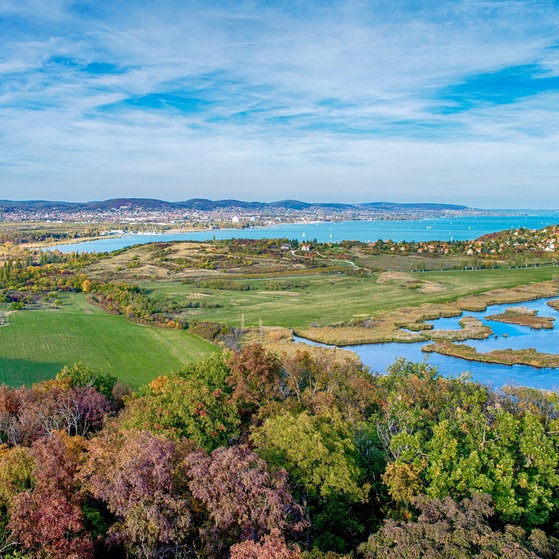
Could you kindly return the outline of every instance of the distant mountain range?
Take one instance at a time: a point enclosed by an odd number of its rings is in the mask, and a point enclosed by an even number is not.
[[[317,208],[345,211],[356,210],[403,211],[463,211],[471,208],[461,205],[426,203],[407,203],[375,202],[356,204],[326,203],[309,203],[296,200],[285,200],[274,202],[250,202],[235,200],[213,200],[197,198],[184,201],[171,202],[154,199],[136,198],[119,198],[102,201],[82,202],[47,201],[43,200],[17,201],[0,200],[0,212],[18,211],[63,211],[67,212],[125,210],[138,211],[155,211],[192,210],[207,211],[236,208],[250,210],[280,209],[291,210],[305,210]]]

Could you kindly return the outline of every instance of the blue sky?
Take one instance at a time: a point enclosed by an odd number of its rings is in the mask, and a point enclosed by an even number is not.
[[[439,201],[482,207],[559,208],[559,2],[532,0],[249,1],[101,0],[0,0],[0,198],[87,200],[127,196],[180,200],[196,197],[271,200],[294,198],[310,201]]]

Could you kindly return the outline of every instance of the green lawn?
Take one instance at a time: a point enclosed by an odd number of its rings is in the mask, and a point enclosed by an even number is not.
[[[12,385],[28,384],[53,377],[63,366],[81,360],[94,369],[111,373],[124,382],[136,387],[166,372],[180,368],[184,363],[200,359],[217,350],[214,345],[182,331],[143,326],[132,323],[120,316],[111,315],[89,304],[81,294],[61,294],[62,303],[59,309],[23,310],[9,314],[7,325],[0,327],[0,382]]]
[[[496,288],[508,288],[533,282],[559,278],[559,268],[539,268],[413,273],[413,279],[431,282],[440,285],[440,291],[427,293],[396,283],[377,283],[378,274],[363,277],[338,274],[304,277],[298,276],[297,281],[305,282],[307,286],[283,292],[266,291],[265,284],[269,279],[249,280],[243,279],[242,283],[250,283],[253,289],[246,291],[232,291],[201,288],[194,283],[164,282],[148,282],[141,284],[150,290],[152,296],[170,297],[185,307],[189,302],[206,306],[188,310],[188,316],[192,319],[214,321],[239,326],[243,315],[246,326],[259,324],[292,327],[307,327],[312,323],[327,325],[361,315],[373,315],[381,311],[422,304],[427,302],[440,303],[454,300],[461,296],[487,291]],[[218,303],[218,309],[209,307]]]

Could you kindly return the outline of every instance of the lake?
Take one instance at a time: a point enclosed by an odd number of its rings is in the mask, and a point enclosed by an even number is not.
[[[471,216],[455,218],[446,218],[411,220],[393,220],[322,222],[298,224],[290,224],[242,229],[228,229],[208,230],[183,233],[153,234],[133,234],[116,237],[103,238],[86,242],[57,245],[49,248],[67,252],[109,252],[130,246],[152,242],[166,242],[183,240],[202,241],[216,239],[247,238],[251,239],[272,238],[287,238],[302,241],[337,242],[345,240],[356,240],[365,242],[390,239],[394,241],[465,240],[474,239],[482,235],[503,230],[521,227],[538,229],[551,225],[559,224],[559,211],[542,213],[512,216]]]
[[[344,240],[374,241],[378,239],[400,241],[455,240],[469,240],[492,232],[521,227],[536,229],[559,224],[559,211],[512,216],[469,216],[465,217],[412,220],[393,220],[330,222],[280,225],[260,228],[212,230],[172,234],[135,234],[56,246],[62,252],[107,252],[139,244],[183,240],[201,241],[216,239],[245,238],[287,238],[302,241],[316,239],[320,242],[336,242]],[[504,384],[514,384],[549,389],[559,388],[559,369],[540,369],[520,365],[510,366],[473,362],[433,353],[428,355],[428,363],[438,367],[444,375],[456,375],[468,370],[474,379],[498,388]],[[484,352],[499,348],[535,348],[543,352],[558,353],[559,337],[556,329],[537,331],[521,326],[490,322],[491,327],[498,337],[485,340],[474,340],[466,342]],[[420,350],[426,342],[410,344],[391,343],[355,346],[348,348],[359,354],[364,364],[374,371],[382,372],[400,356],[412,361],[422,361],[427,355]],[[555,316],[559,322],[559,314],[542,300],[520,304],[540,311],[541,315]],[[457,329],[459,317],[434,321],[435,328]],[[486,314],[495,314],[512,305],[491,306],[483,313],[466,313],[482,320]]]
[[[427,342],[419,342],[410,344],[393,343],[357,345],[345,347],[358,354],[363,364],[369,367],[371,371],[382,373],[398,358],[403,357],[411,361],[421,361],[426,358],[429,364],[437,367],[444,376],[455,376],[465,371],[471,372],[473,379],[498,389],[506,384],[520,385],[553,390],[559,389],[559,369],[543,369],[522,365],[510,366],[469,361],[436,353],[426,354],[420,350]],[[503,312],[507,308],[518,306],[526,307],[538,311],[539,316],[549,316],[554,317],[559,326],[559,313],[547,304],[548,298],[516,304],[492,305],[482,312],[467,312],[458,317],[438,319],[430,322],[437,329],[459,329],[459,321],[464,315],[478,318],[492,329],[497,336],[482,340],[467,340],[466,344],[477,348],[479,352],[489,352],[495,349],[519,349],[534,348],[541,352],[557,353],[559,349],[559,329],[543,330],[534,330],[527,327],[485,320],[486,316]],[[313,345],[325,345],[312,342],[297,337],[296,341],[304,342]]]

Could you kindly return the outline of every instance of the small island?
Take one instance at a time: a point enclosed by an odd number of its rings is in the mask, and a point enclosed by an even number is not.
[[[503,313],[487,316],[485,319],[499,322],[524,326],[527,326],[533,329],[553,329],[555,320],[553,317],[545,316],[538,316],[537,311],[524,307],[508,307]]]
[[[516,350],[511,349],[495,350],[488,353],[479,353],[476,348],[463,344],[458,344],[446,341],[441,341],[423,346],[422,351],[426,353],[437,353],[467,360],[488,363],[494,363],[506,365],[526,365],[538,368],[559,368],[559,355],[555,354],[541,353],[532,348]]]

